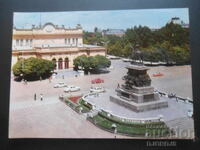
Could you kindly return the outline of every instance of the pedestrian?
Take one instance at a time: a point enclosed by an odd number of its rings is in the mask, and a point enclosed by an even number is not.
[[[34,100],[36,100],[36,92],[34,95]]]
[[[42,81],[42,77],[40,75],[40,81]]]
[[[43,98],[43,94],[40,94],[40,99],[42,102]]]
[[[27,80],[25,80],[25,84],[27,85]]]
[[[23,83],[25,86],[25,79],[23,79]]]
[[[49,77],[49,83],[51,83],[51,77]]]

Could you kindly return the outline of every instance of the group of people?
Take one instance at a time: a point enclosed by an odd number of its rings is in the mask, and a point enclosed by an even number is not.
[[[40,97],[41,102],[43,99],[43,94],[41,92]],[[34,97],[35,102],[37,100],[37,96],[35,92]]]

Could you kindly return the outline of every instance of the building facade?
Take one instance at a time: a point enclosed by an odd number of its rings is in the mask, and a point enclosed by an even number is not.
[[[60,27],[51,23],[47,23],[42,26],[37,27],[33,25],[31,29],[19,29],[15,28],[13,29],[12,56],[12,66],[20,59],[34,57],[41,58],[53,61],[56,63],[56,69],[60,70],[74,67],[73,66],[73,60],[77,57],[81,55],[93,56],[98,55],[104,55],[104,57],[106,52],[106,48],[94,45],[87,45],[83,43],[83,31],[82,26],[78,25],[74,28],[66,28],[63,26]]]

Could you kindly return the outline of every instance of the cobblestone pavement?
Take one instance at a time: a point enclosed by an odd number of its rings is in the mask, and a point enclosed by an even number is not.
[[[86,121],[84,117],[76,113],[63,103],[58,100],[58,96],[63,93],[63,88],[53,88],[53,85],[61,81],[69,85],[76,85],[81,87],[81,91],[74,93],[78,94],[87,93],[92,85],[91,80],[98,77],[104,79],[105,83],[101,84],[98,84],[98,86],[102,86],[106,88],[111,90],[116,88],[118,83],[121,84],[123,83],[122,77],[126,74],[127,70],[124,67],[129,63],[125,63],[120,60],[115,60],[111,62],[114,67],[115,68],[110,70],[110,73],[97,75],[93,75],[74,77],[75,73],[70,69],[59,73],[57,77],[50,82],[46,80],[30,82],[26,85],[20,82],[16,82],[11,79],[10,109],[9,137],[12,138],[35,137],[58,138],[114,138],[115,135],[99,129],[87,121]],[[162,91],[169,92],[173,92],[180,96],[187,97],[192,97],[191,82],[191,71],[190,66],[167,67],[161,66],[159,67],[152,67],[149,72],[150,76],[154,73],[159,72],[165,73],[163,77],[152,78],[152,84],[158,89]],[[42,92],[44,100],[40,102],[39,97]],[[117,138],[127,138],[129,137],[117,135]],[[37,97],[38,100],[34,101],[34,93]]]

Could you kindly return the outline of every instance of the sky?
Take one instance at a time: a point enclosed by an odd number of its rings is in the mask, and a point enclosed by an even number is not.
[[[14,26],[18,28],[30,28],[34,25],[39,25],[40,23],[43,25],[48,22],[50,22],[56,25],[63,25],[68,28],[74,28],[77,24],[81,24],[81,25],[85,31],[94,31],[95,27],[102,29],[109,29],[107,28],[116,29],[125,29],[140,25],[145,26],[152,28],[159,28],[163,26],[173,17],[179,17],[184,23],[189,23],[189,17],[187,8],[179,8],[175,9],[150,9],[128,10],[120,10],[98,11],[77,11],[55,12],[42,12],[24,13],[18,12],[14,13]]]

